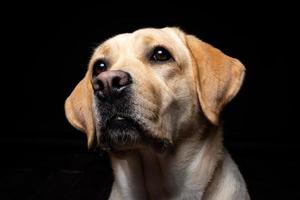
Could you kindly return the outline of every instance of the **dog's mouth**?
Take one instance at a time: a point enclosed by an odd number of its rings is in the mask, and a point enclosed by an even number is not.
[[[143,126],[141,122],[137,121],[134,117],[123,115],[115,115],[107,120],[105,124],[101,128],[101,133],[98,137],[98,144],[102,150],[107,151],[115,151],[113,152],[132,150],[141,147],[150,146],[157,152],[163,152],[169,147],[170,143],[167,139],[159,138],[155,138],[149,134],[149,131]]]
[[[127,94],[126,98],[124,97],[113,103],[109,102],[102,102],[96,101],[95,113],[96,119],[96,135],[95,139],[97,139],[94,144],[96,148],[98,147],[105,151],[125,151],[147,146],[151,146],[152,147],[159,152],[164,151],[170,143],[169,139],[161,138],[159,134],[152,133],[154,129],[150,128],[155,125],[156,122],[153,122],[145,117],[142,112],[136,111],[133,105],[132,99]]]
[[[128,116],[118,115],[114,115],[112,118],[107,121],[106,128],[109,129],[124,129],[122,130],[130,129],[134,128],[135,129],[139,128],[139,124],[132,118]]]
[[[102,125],[101,130],[101,134],[99,137],[99,142],[102,149],[107,150],[124,150],[132,148],[141,142],[141,138],[143,133],[143,130],[140,124],[131,117],[130,116],[120,115],[114,115],[114,116],[107,120],[105,124]]]

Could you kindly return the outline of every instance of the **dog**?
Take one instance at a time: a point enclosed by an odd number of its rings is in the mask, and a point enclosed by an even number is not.
[[[65,102],[65,111],[67,119],[73,126],[86,134],[89,148],[101,149],[109,154],[114,176],[114,181],[109,199],[114,200],[124,199],[135,200],[149,199],[154,200],[181,200],[185,199],[222,200],[239,200],[250,199],[245,182],[238,168],[222,144],[222,127],[220,123],[220,113],[224,107],[238,92],[244,79],[245,69],[240,61],[226,55],[219,50],[192,35],[187,34],[178,28],[174,27],[167,27],[162,29],[148,28],[140,29],[132,33],[121,34],[107,40],[95,49],[88,66],[87,72],[82,80],[78,84]]]

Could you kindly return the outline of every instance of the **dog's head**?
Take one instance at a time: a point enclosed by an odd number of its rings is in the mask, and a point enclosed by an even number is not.
[[[86,75],[79,83],[66,101],[65,106],[66,115],[69,121],[73,126],[86,133],[88,138],[88,145],[92,145],[94,141],[103,149],[122,150],[136,148],[140,146],[150,145],[162,149],[191,132],[202,123],[210,123],[217,126],[219,122],[219,115],[224,105],[230,101],[238,91],[242,83],[245,69],[243,65],[236,59],[227,56],[217,49],[191,35],[188,35],[176,28],[148,29],[142,29],[132,33],[118,35],[106,41],[96,48],[90,62]]]

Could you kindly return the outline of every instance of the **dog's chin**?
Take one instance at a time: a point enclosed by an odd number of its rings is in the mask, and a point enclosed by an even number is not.
[[[100,147],[105,150],[114,151],[123,151],[133,149],[137,147],[141,142],[141,139],[142,135],[140,126],[135,121],[130,118],[128,118],[116,116],[108,121],[106,125],[101,128],[101,134],[99,142],[100,142]]]

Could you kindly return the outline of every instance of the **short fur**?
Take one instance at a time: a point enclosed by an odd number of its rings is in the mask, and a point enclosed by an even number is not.
[[[109,200],[126,199],[136,200],[149,199],[170,199],[174,200],[185,199],[224,200],[239,200],[249,199],[245,183],[236,165],[222,145],[222,128],[219,122],[219,115],[225,105],[236,95],[242,84],[245,68],[239,61],[226,55],[219,50],[191,35],[185,33],[177,28],[169,28],[157,29],[147,28],[130,33],[118,35],[106,41],[95,49],[85,76],[76,87],[66,101],[65,106],[66,116],[72,125],[87,134],[89,147],[96,141],[99,147],[108,151],[111,161],[115,179]],[[111,148],[101,141],[105,119],[109,114],[106,108],[94,95],[92,84],[92,68],[95,61],[100,58],[109,59],[110,66],[108,70],[120,70],[128,72],[132,76],[133,82],[128,98],[122,104],[126,109],[126,115],[139,124],[139,133],[129,145],[115,148]],[[151,63],[148,58],[149,50],[158,45],[167,48],[173,56],[174,61],[161,64]],[[111,112],[120,113],[121,109],[115,105],[111,105]]]

